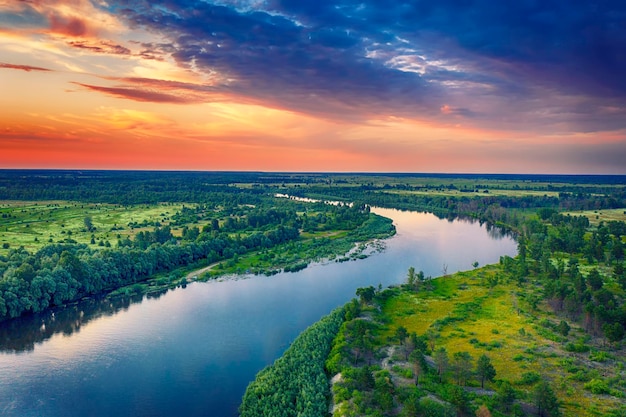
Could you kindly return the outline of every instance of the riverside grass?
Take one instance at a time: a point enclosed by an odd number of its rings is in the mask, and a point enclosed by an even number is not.
[[[548,378],[561,402],[563,416],[602,416],[614,411],[626,409],[626,388],[618,382],[624,377],[625,354],[623,347],[616,351],[602,340],[586,338],[584,330],[574,323],[569,323],[571,330],[567,337],[557,333],[553,328],[563,319],[552,314],[546,305],[540,303],[535,307],[531,301],[538,290],[531,281],[521,287],[504,273],[500,265],[490,265],[481,268],[435,279],[430,284],[433,288],[414,291],[403,288],[390,289],[392,293],[381,305],[382,328],[375,338],[381,346],[393,344],[395,330],[400,326],[419,335],[431,333],[436,335],[435,348],[444,347],[450,357],[457,352],[468,352],[475,359],[484,354],[488,355],[497,372],[496,380],[508,380],[522,395],[521,401],[531,402],[532,390],[539,380],[538,376]],[[580,353],[568,351],[568,345],[579,343],[586,348]],[[609,387],[613,389],[597,390],[595,386]],[[486,388],[495,390],[495,384],[487,384]]]

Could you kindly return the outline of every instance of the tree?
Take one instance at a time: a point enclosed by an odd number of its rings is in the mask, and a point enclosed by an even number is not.
[[[447,371],[449,365],[449,361],[447,352],[444,347],[441,347],[435,351],[433,355],[433,359],[435,363],[437,368],[437,372],[439,376],[439,382],[441,382],[443,378],[443,374]]]
[[[372,344],[372,337],[370,331],[370,324],[364,320],[360,319],[356,319],[346,323],[346,339],[348,342],[351,350],[354,355],[354,364],[356,365],[361,357],[371,350]]]
[[[549,384],[543,379],[535,388],[533,393],[534,401],[537,411],[538,416],[543,417],[557,417],[561,416],[559,408],[559,402]]]
[[[497,390],[497,394],[496,399],[502,409],[507,413],[511,410],[511,406],[512,406],[516,398],[516,393],[513,387],[510,382],[505,380],[501,382],[501,383]]]
[[[426,353],[428,349],[427,345],[423,337],[418,337],[415,332],[411,332],[405,342],[404,346],[405,360],[408,360],[410,354],[415,350],[420,350],[424,353]]]
[[[359,368],[356,368],[355,373],[355,381],[359,390],[372,390],[375,386],[375,379],[372,372],[371,368],[368,366],[364,366]]]
[[[588,273],[587,280],[590,287],[595,291],[599,290],[603,285],[603,281],[599,271],[595,268]]]
[[[397,340],[398,340],[401,345],[403,345],[405,340],[408,336],[408,332],[406,328],[404,326],[400,326],[396,329],[395,336]]]
[[[409,355],[409,359],[413,367],[413,372],[415,376],[415,385],[418,386],[419,384],[419,378],[422,373],[427,370],[427,364],[423,353],[420,349],[416,349]]]
[[[458,384],[461,385],[461,384],[466,385],[467,381],[471,376],[472,372],[472,356],[467,352],[456,352],[453,354],[452,367],[453,371],[455,374]]]
[[[492,415],[488,408],[484,405],[482,405],[477,409],[476,413],[476,417],[492,417]]]
[[[464,416],[468,414],[470,409],[470,402],[467,394],[464,389],[458,386],[451,385],[447,393],[449,402],[453,405],[457,413],[457,416],[460,417]]]
[[[624,328],[618,321],[612,324],[606,323],[602,327],[602,329],[606,338],[610,343],[614,343],[619,341],[623,339],[625,334]]]
[[[375,290],[373,286],[368,286],[370,287],[363,288],[359,288],[356,290],[356,294],[360,299],[361,303],[364,304],[368,303],[372,301],[375,295]]]
[[[439,333],[430,327],[426,332],[425,334],[426,338],[428,341],[428,345],[430,349],[431,352],[434,352],[437,338],[439,338]]]
[[[567,322],[563,321],[562,320],[556,328],[556,330],[564,336],[566,336],[570,333],[569,332],[571,329]]]
[[[92,219],[90,216],[86,216],[84,219],[84,225],[87,231],[91,232],[91,231],[95,230],[95,228],[93,224]]]
[[[425,276],[423,271],[416,272],[415,267],[410,267],[407,274],[407,285],[412,289],[418,290],[422,285],[425,279]]]
[[[415,269],[412,265],[408,270],[407,279],[407,283],[411,288],[415,287],[417,276]]]
[[[484,383],[487,379],[487,381],[493,381],[496,375],[496,371],[491,362],[489,357],[484,354],[478,358],[476,368],[476,372],[480,379],[481,383],[481,388],[484,388]]]
[[[350,321],[356,318],[360,315],[361,309],[359,302],[354,298],[344,307],[345,315],[345,319],[346,321]]]

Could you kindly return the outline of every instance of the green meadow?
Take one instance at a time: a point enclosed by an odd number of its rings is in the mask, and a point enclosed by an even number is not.
[[[617,209],[586,210],[564,213],[567,214],[587,217],[592,225],[597,226],[600,222],[619,221],[626,221],[626,209],[622,208]]]
[[[139,205],[124,205],[83,203],[64,201],[0,201],[0,254],[7,254],[10,248],[17,248],[21,246],[30,251],[35,251],[50,243],[76,242],[90,245],[96,248],[115,244],[118,238],[127,236],[131,238],[140,231],[153,229],[156,222],[162,225],[171,224],[171,216],[180,211],[185,204],[179,203],[170,203]],[[92,228],[88,231],[85,218],[90,218]],[[173,232],[176,236],[176,227]]]
[[[626,387],[623,383],[626,352],[623,346],[618,349],[602,339],[591,338],[575,322],[568,322],[571,329],[566,337],[555,329],[563,317],[556,317],[545,303],[534,304],[539,297],[539,289],[530,283],[520,287],[506,276],[498,264],[433,280],[431,289],[424,289],[417,292],[405,289],[395,289],[382,305],[383,324],[377,337],[381,344],[395,345],[394,335],[399,325],[419,335],[430,335],[436,349],[444,347],[451,358],[457,352],[467,352],[475,359],[485,353],[497,371],[495,381],[510,381],[519,393],[520,402],[531,401],[532,390],[539,380],[537,376],[550,379],[561,404],[562,413],[567,416],[601,416],[626,405]],[[395,357],[401,364],[395,371],[400,378],[403,369],[411,374],[411,367],[399,357]],[[487,397],[495,392],[498,383],[488,383]],[[589,381],[594,381],[604,389],[594,389]],[[581,346],[580,352],[572,352],[572,346]],[[477,381],[471,381],[469,386],[476,386]],[[436,383],[431,380],[431,387],[436,388]],[[476,403],[488,400],[477,398]]]

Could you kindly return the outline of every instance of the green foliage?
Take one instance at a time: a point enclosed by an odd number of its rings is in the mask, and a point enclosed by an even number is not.
[[[568,336],[570,329],[571,329],[567,322],[566,322],[562,320],[559,324],[556,329],[560,334],[564,336]]]
[[[415,365],[426,340],[442,382],[449,369],[447,351],[434,348],[452,337],[444,326],[481,319],[494,292],[513,281],[522,286],[514,307],[520,317],[543,316],[544,305],[550,306],[556,316],[536,329],[537,337],[552,340],[552,352],[539,349],[512,357],[514,368],[533,367],[537,357],[556,354],[573,330],[583,329],[591,336],[563,346],[567,351],[582,352],[600,348],[598,338],[602,336],[616,349],[624,337],[623,318],[626,283],[623,261],[626,224],[622,221],[602,223],[600,210],[626,207],[623,184],[597,184],[597,178],[575,179],[575,184],[565,183],[561,177],[534,177],[530,180],[466,176],[461,178],[339,175],[330,177],[304,174],[208,173],[100,173],[83,179],[70,173],[33,177],[2,173],[0,177],[0,199],[44,199],[132,205],[162,202],[187,202],[174,213],[117,219],[108,224],[93,205],[89,211],[72,208],[46,207],[51,216],[39,220],[0,206],[0,226],[15,228],[21,239],[3,243],[0,254],[0,320],[128,285],[123,291],[134,293],[144,290],[146,278],[196,262],[219,262],[219,273],[255,272],[271,274],[282,267],[287,271],[305,267],[308,261],[347,252],[359,241],[393,234],[391,221],[372,214],[360,200],[376,206],[429,211],[450,219],[462,215],[516,232],[519,240],[519,257],[501,259],[503,274],[494,274],[468,283],[465,289],[485,284],[491,294],[459,303],[438,317],[426,337],[404,337],[400,352]],[[402,323],[381,316],[370,306],[378,296],[365,289],[362,306],[355,300],[345,308],[345,319],[325,364],[330,373],[357,368],[370,370],[363,392],[336,387],[349,400],[345,408],[355,415],[383,415],[396,406],[394,388],[389,375],[366,364],[375,363],[383,351],[379,334],[385,334],[384,343]],[[484,334],[468,334],[471,352],[499,348],[498,354],[507,354],[515,345],[514,336],[528,341],[535,336],[522,328],[512,336],[505,327],[497,327],[502,336],[497,341]],[[414,406],[414,415],[445,415],[451,408],[416,395],[402,413]],[[454,300],[458,287],[445,280],[424,281],[432,296]],[[333,206],[273,198],[274,192],[358,203]],[[566,366],[570,383],[598,381],[598,372],[585,371],[578,362]],[[447,396],[432,370],[419,375],[421,387],[432,389],[441,398]],[[527,392],[538,382],[537,373],[527,372],[521,378]],[[58,234],[37,227],[55,216],[58,223]],[[504,399],[500,408],[508,416],[521,406]],[[414,291],[421,279],[415,270],[406,277]],[[588,216],[562,214],[562,210],[597,210]],[[109,249],[109,230],[117,235],[117,247]],[[606,381],[607,387],[618,387],[617,373]],[[607,360],[600,352],[594,352],[589,359]],[[361,308],[368,311],[367,321],[359,318]],[[358,252],[340,261],[367,256]],[[521,321],[514,329],[531,326]],[[178,281],[170,278],[159,281],[166,284]],[[489,194],[472,192],[489,188]],[[45,246],[45,241],[64,243]],[[425,295],[412,291],[414,298]]]
[[[311,259],[318,259],[351,250],[355,242],[392,235],[394,230],[391,220],[370,213],[364,205],[336,206],[321,203],[313,205],[275,197],[255,189],[238,189],[220,181],[220,185],[207,186],[207,179],[195,184],[201,192],[203,201],[191,205],[171,204],[136,206],[106,205],[90,203],[99,196],[108,201],[116,195],[119,202],[128,200],[135,204],[156,198],[153,192],[142,190],[141,195],[128,196],[127,190],[150,181],[164,181],[158,192],[169,190],[171,194],[159,197],[157,201],[171,201],[179,194],[170,187],[172,182],[189,191],[189,183],[180,184],[178,180],[187,179],[194,183],[195,175],[154,176],[138,174],[131,179],[124,177],[122,183],[116,182],[116,175],[112,173],[104,189],[92,188],[78,181],[84,203],[44,204],[31,203],[26,210],[0,208],[3,215],[0,224],[10,224],[13,229],[33,224],[36,231],[21,229],[27,234],[53,233],[45,225],[52,221],[60,230],[63,244],[35,245],[35,251],[20,248],[10,249],[14,246],[6,242],[1,249],[8,255],[5,263],[0,251],[0,299],[5,305],[0,310],[0,321],[74,301],[83,297],[114,291],[125,286],[148,280],[156,274],[168,272],[198,262],[206,264],[222,261],[210,274],[254,272],[272,274],[283,268],[287,273],[305,269]],[[325,235],[302,237],[299,232],[305,221],[310,227],[324,231]],[[74,253],[76,259],[69,269],[58,263],[63,250]],[[31,287],[30,282],[37,276],[41,278],[37,282],[56,280],[54,285]],[[108,231],[117,231],[117,245],[110,245]],[[57,188],[58,197],[73,195],[73,190]],[[22,273],[28,264],[34,269],[34,275]],[[354,259],[365,256],[362,249],[355,251]],[[190,193],[188,201],[198,201],[198,196]],[[106,195],[113,184],[117,194]],[[309,210],[315,210],[316,216],[306,216]],[[169,213],[169,208],[176,208],[177,212]]]
[[[454,406],[458,416],[462,416],[470,414],[470,400],[466,391],[461,387],[454,385],[449,385],[447,391],[445,394],[444,399]]]
[[[589,352],[591,350],[590,346],[584,343],[584,340],[580,339],[573,343],[568,343],[565,347],[566,350],[570,352],[583,353]]]
[[[405,401],[401,416],[406,417],[420,416],[421,417],[453,417],[457,416],[457,412],[452,405],[435,401],[429,398],[421,398],[416,395],[412,395]]]
[[[447,370],[449,366],[449,358],[446,349],[443,347],[439,347],[433,354],[433,359],[435,363],[437,372],[440,382],[443,380],[444,375]]]
[[[493,381],[496,375],[496,371],[491,362],[490,358],[486,355],[482,354],[478,359],[476,365],[476,372],[481,382],[481,388],[484,388],[484,381]]]
[[[557,417],[562,416],[559,407],[559,402],[552,389],[546,381],[541,381],[535,388],[533,392],[533,397],[534,403],[538,411],[538,415],[541,417]]]
[[[396,328],[395,337],[396,339],[401,345],[404,344],[405,339],[409,336],[407,329],[403,326],[400,326]]]
[[[584,384],[584,389],[588,390],[594,394],[608,394],[610,393],[610,389],[608,385],[605,381],[598,379],[593,379],[588,382]]]
[[[517,397],[517,393],[509,381],[502,381],[497,389],[496,397],[496,401],[500,409],[502,409],[505,413],[509,413]]]
[[[177,242],[174,238],[169,227],[157,228],[153,231],[140,231],[131,245],[113,249],[95,249],[83,244],[59,244],[47,245],[32,255],[23,249],[11,251],[10,262],[0,263],[0,297],[9,301],[7,311],[0,311],[0,320],[16,317],[26,312],[39,312],[48,307],[74,301],[83,297],[109,291],[147,279],[157,273],[170,271],[203,259],[212,262],[222,259],[230,259],[248,251],[268,245],[276,245],[299,238],[297,228],[279,225],[276,229],[267,232],[267,242],[257,239],[252,235],[242,238],[233,238],[226,235],[217,236],[201,235],[198,240]]]
[[[462,351],[464,352],[454,352],[451,363],[451,368],[459,385],[466,385],[467,381],[468,381],[472,374],[473,360],[472,356],[468,352]]]
[[[602,327],[604,334],[608,341],[614,343],[620,341],[624,338],[625,333],[623,325],[618,322],[613,323],[605,323]]]
[[[526,372],[522,373],[521,377],[518,383],[522,385],[531,385],[536,383],[540,381],[541,379],[541,375],[536,372],[532,371],[530,372]]]
[[[375,290],[373,286],[369,286],[369,287],[362,288],[358,288],[356,291],[356,295],[359,297],[362,304],[366,304],[370,302],[371,302],[374,297],[375,293]]]
[[[605,362],[609,360],[610,356],[607,352],[603,351],[592,351],[589,356],[589,360],[597,362]]]
[[[276,416],[322,416],[326,415],[328,407],[327,399],[329,394],[327,378],[324,369],[324,362],[330,350],[332,341],[336,335],[343,320],[344,313],[343,309],[338,309],[310,327],[301,334],[274,364],[262,370],[247,388],[239,410],[241,417]]]

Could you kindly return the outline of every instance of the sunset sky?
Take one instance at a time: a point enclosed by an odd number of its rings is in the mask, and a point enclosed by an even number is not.
[[[161,1],[107,0],[0,0],[0,168],[160,169],[201,170],[548,173],[593,173],[626,174],[626,1],[489,0],[432,0],[401,2],[393,0],[337,1],[313,0],[173,0]]]

